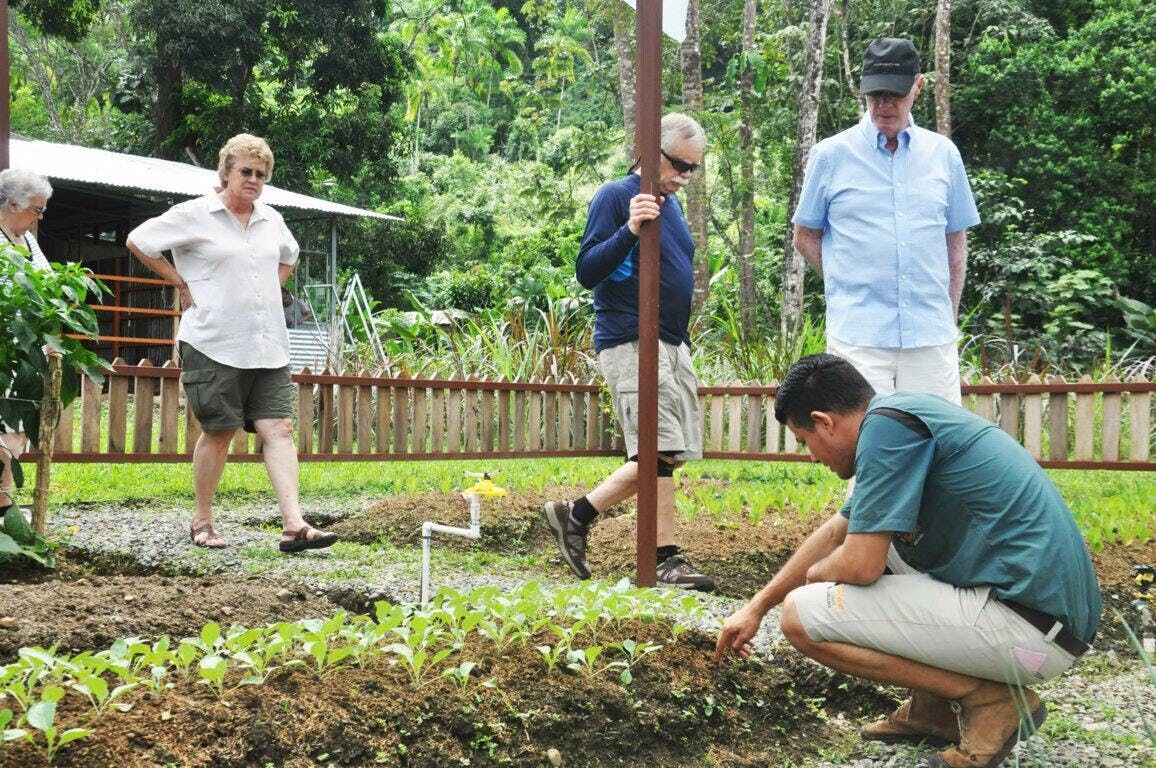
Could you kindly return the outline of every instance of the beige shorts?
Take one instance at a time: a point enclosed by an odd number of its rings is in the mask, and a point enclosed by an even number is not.
[[[920,573],[885,575],[872,585],[859,586],[826,582],[813,583],[792,591],[789,596],[809,637],[812,641],[849,643],[964,674],[1010,684],[1034,684],[1054,678],[1069,668],[1076,659],[991,594],[991,587],[958,588]]]
[[[890,394],[897,391],[930,393],[958,405],[962,404],[957,343],[951,342],[943,345],[911,348],[883,348],[854,346],[828,336],[827,351],[848,360],[868,381],[878,394]]]
[[[658,452],[671,457],[677,464],[702,457],[702,443],[697,391],[698,379],[693,368],[689,348],[686,344],[674,345],[660,340],[658,354]],[[603,350],[598,356],[598,364],[612,396],[619,426],[624,438],[628,458],[638,454],[638,341],[632,341]]]

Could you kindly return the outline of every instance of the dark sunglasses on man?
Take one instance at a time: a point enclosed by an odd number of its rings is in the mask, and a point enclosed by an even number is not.
[[[865,94],[867,99],[875,103],[880,103],[885,102],[892,103],[900,101],[905,98],[908,94],[889,91],[877,91]]]
[[[700,163],[690,163],[668,154],[666,150],[660,149],[660,153],[670,163],[674,170],[681,174],[690,174],[697,170],[701,165]],[[634,171],[641,163],[641,158],[638,158],[631,166],[629,170]]]

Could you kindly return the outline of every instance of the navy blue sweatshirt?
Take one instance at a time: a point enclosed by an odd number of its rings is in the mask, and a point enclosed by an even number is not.
[[[622,179],[608,183],[600,188],[591,202],[576,265],[576,277],[584,287],[593,289],[596,316],[594,340],[596,352],[638,339],[639,272],[639,239],[628,228],[630,200],[640,192],[641,177],[632,173]],[[688,329],[694,285],[693,260],[695,245],[677,198],[667,194],[661,210],[659,313],[659,335],[662,340],[674,344],[689,343]]]

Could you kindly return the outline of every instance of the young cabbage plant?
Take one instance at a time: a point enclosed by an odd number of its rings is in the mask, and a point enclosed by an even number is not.
[[[65,691],[61,686],[47,685],[43,690],[39,701],[30,708],[24,722],[40,733],[44,741],[43,754],[47,763],[52,764],[59,749],[70,742],[90,736],[94,731],[84,728],[72,728],[60,731],[55,722],[56,718],[57,704],[65,695]],[[25,737],[34,742],[33,732],[27,732]]]

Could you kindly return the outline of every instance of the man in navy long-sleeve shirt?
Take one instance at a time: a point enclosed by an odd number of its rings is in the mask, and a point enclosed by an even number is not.
[[[658,414],[657,584],[712,592],[715,580],[698,572],[675,544],[673,469],[691,459],[702,458],[696,375],[691,362],[688,328],[694,284],[693,261],[695,245],[675,196],[702,162],[706,136],[701,126],[691,118],[674,112],[662,118],[658,196],[640,193],[641,176],[636,169],[622,179],[605,184],[591,201],[576,268],[579,283],[593,290],[596,317],[594,341],[600,368],[614,399],[616,415],[626,443],[628,461],[587,495],[573,502],[548,502],[543,509],[566,563],[580,579],[591,576],[585,557],[587,531],[599,514],[636,494],[638,471],[638,378],[639,230],[644,222],[661,218],[659,310]]]

